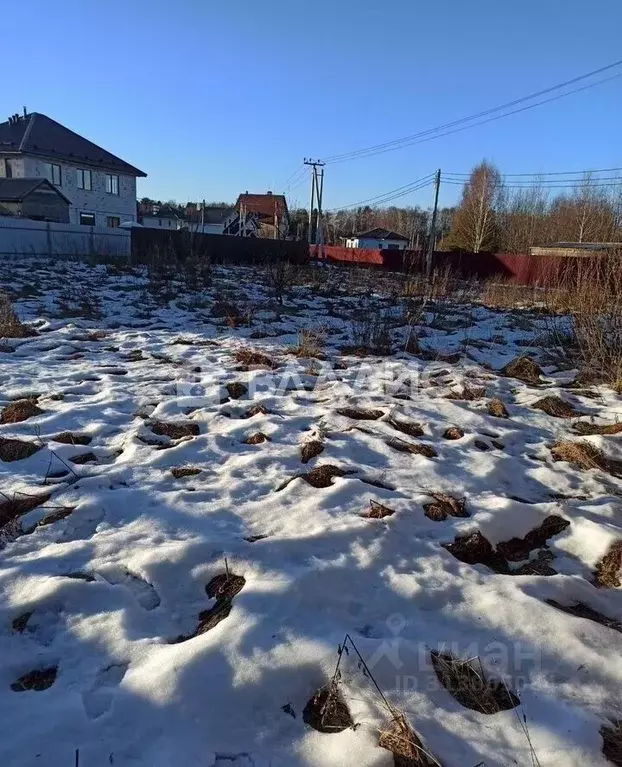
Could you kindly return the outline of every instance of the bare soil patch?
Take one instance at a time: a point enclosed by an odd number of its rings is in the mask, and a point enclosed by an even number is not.
[[[367,518],[374,519],[382,519],[393,515],[395,512],[394,510],[374,500],[370,499],[370,509],[363,515]]]
[[[32,417],[42,414],[44,411],[36,405],[34,401],[30,399],[23,399],[11,403],[4,408],[0,415],[0,423],[7,424],[22,422]]]
[[[594,584],[599,588],[619,588],[622,584],[622,538],[612,544],[607,553],[597,564],[595,573]]]
[[[518,697],[508,689],[504,683],[486,679],[483,668],[480,666],[476,668],[473,661],[457,659],[453,655],[436,651],[431,651],[432,664],[439,681],[462,706],[483,714],[491,715],[501,711],[510,710],[521,704]]]
[[[523,538],[516,537],[504,542],[500,542],[497,546],[497,550],[507,561],[519,561],[527,559],[531,552],[546,545],[547,541],[551,538],[559,534],[570,526],[569,521],[557,515],[550,515],[544,519],[540,525],[527,533]]]
[[[395,419],[390,419],[388,422],[394,429],[415,438],[423,436],[424,431],[420,424],[415,422],[400,421]]]
[[[521,356],[513,360],[502,368],[501,372],[504,376],[515,378],[531,385],[539,385],[541,382],[542,369],[533,359],[528,356]]]
[[[63,444],[78,445],[86,446],[90,444],[92,440],[91,436],[82,434],[78,434],[67,431],[59,434],[50,438],[52,441]]]
[[[198,423],[176,423],[157,421],[152,425],[151,429],[153,433],[159,436],[165,436],[174,439],[180,439],[193,436],[198,436],[200,432]]]
[[[11,685],[11,689],[16,692],[29,691],[27,690],[42,691],[48,689],[53,685],[56,679],[58,666],[48,667],[48,668],[32,670],[22,676]]]
[[[466,508],[466,498],[459,499],[444,493],[439,492],[431,494],[433,501],[423,505],[425,516],[434,521],[444,521],[449,516],[461,518],[465,518],[470,516]]]
[[[384,415],[384,411],[377,409],[349,408],[342,408],[337,410],[337,413],[354,420],[376,420],[380,418]]]
[[[443,438],[449,440],[458,440],[464,437],[465,433],[460,427],[456,426],[452,426],[447,428],[443,434]]]
[[[600,731],[603,741],[602,753],[608,759],[617,767],[622,767],[622,720],[614,722],[609,726],[603,726]]]
[[[270,357],[266,354],[250,349],[240,349],[235,353],[235,358],[238,363],[246,367],[266,367],[272,369],[277,368],[277,363]]]
[[[171,469],[171,474],[175,479],[179,479],[190,476],[195,476],[201,473],[201,469],[197,467],[185,466],[180,467],[175,467]]]
[[[36,495],[14,494],[13,498],[0,499],[0,528],[11,521],[20,517],[42,504],[47,502],[51,496],[50,492]]]
[[[445,397],[448,399],[458,401],[472,401],[486,397],[486,387],[472,387],[465,384],[460,392],[452,392]]]
[[[309,700],[303,710],[303,721],[317,731],[324,733],[335,733],[340,732],[353,726],[354,722],[344,699],[336,685],[330,684],[319,689]]]
[[[582,413],[578,411],[569,403],[560,397],[556,396],[546,396],[533,404],[532,407],[542,411],[551,416],[559,418],[571,418],[580,416]]]
[[[98,459],[96,455],[91,452],[87,452],[68,458],[71,462],[77,465],[84,465],[90,463],[96,463]]]
[[[207,584],[205,589],[208,597],[217,601],[211,608],[200,613],[197,628],[192,634],[180,636],[170,642],[174,644],[182,642],[205,633],[213,628],[226,618],[231,612],[233,599],[242,589],[246,582],[244,577],[230,573],[224,573],[216,576]]]
[[[0,438],[0,460],[4,462],[11,462],[25,459],[39,451],[42,446],[31,442],[9,438]]]
[[[328,464],[316,467],[306,474],[301,475],[306,482],[313,487],[318,488],[326,488],[332,485],[332,480],[336,477],[342,477],[346,475],[346,471],[336,466]]]
[[[243,383],[239,382],[235,382],[226,384],[226,389],[230,398],[233,399],[239,399],[246,396],[248,389]]]
[[[488,402],[487,407],[488,412],[491,416],[504,419],[508,419],[509,415],[508,411],[504,403],[498,398],[494,398]]]
[[[546,603],[568,614],[595,622],[606,627],[622,632],[622,621],[617,620],[610,618],[599,612],[580,602],[576,602],[571,605],[563,605],[552,599],[546,599]]]
[[[304,464],[308,463],[311,459],[321,454],[324,450],[324,445],[322,441],[318,440],[307,440],[301,444],[301,462]]]
[[[243,440],[243,443],[249,445],[257,445],[271,440],[268,436],[261,432],[258,432],[249,436]]]
[[[265,406],[261,405],[255,405],[246,411],[242,417],[245,418],[249,418],[253,417],[257,415],[267,415],[271,413]]]
[[[386,441],[386,443],[389,447],[398,451],[415,455],[421,455],[427,458],[433,458],[438,456],[436,449],[430,445],[419,443],[410,443],[400,439],[392,438]]]

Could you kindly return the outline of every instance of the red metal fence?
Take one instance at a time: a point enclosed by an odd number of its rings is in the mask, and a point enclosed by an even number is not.
[[[436,251],[433,256],[434,269],[450,268],[464,278],[474,277],[480,279],[496,278],[515,284],[532,285],[549,283],[578,264],[582,260],[575,257],[551,256],[535,256],[524,254],[496,253],[484,252],[476,253],[460,253]],[[420,251],[401,251],[346,248],[337,246],[311,246],[311,257],[328,262],[381,268],[398,271],[420,272],[425,270],[425,255]]]

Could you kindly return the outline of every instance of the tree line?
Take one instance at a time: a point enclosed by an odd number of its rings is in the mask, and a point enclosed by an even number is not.
[[[552,182],[566,187],[560,192],[553,193],[551,181],[542,179],[514,182],[504,180],[499,170],[491,163],[484,161],[474,168],[463,187],[461,199],[454,212],[449,232],[440,241],[439,250],[492,251],[528,253],[530,247],[561,242],[587,243],[622,242],[622,184],[586,175],[569,183],[561,181]]]

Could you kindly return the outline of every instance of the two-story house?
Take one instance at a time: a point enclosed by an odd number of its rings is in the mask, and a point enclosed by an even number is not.
[[[145,173],[43,114],[24,111],[23,115],[12,115],[8,121],[0,124],[0,178],[13,178],[46,179],[61,191],[70,201],[70,223],[103,227],[117,227],[122,223],[136,220],[136,177],[146,177]]]

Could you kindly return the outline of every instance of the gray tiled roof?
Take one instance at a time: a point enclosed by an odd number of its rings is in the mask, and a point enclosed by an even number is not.
[[[18,202],[22,200],[34,190],[42,186],[46,186],[53,190],[70,204],[70,200],[63,194],[46,179],[38,178],[0,178],[0,202]]]
[[[145,177],[145,173],[43,114],[33,113],[18,117],[15,121],[0,123],[0,154],[5,153],[34,155],[75,164],[83,164],[130,175]]]

